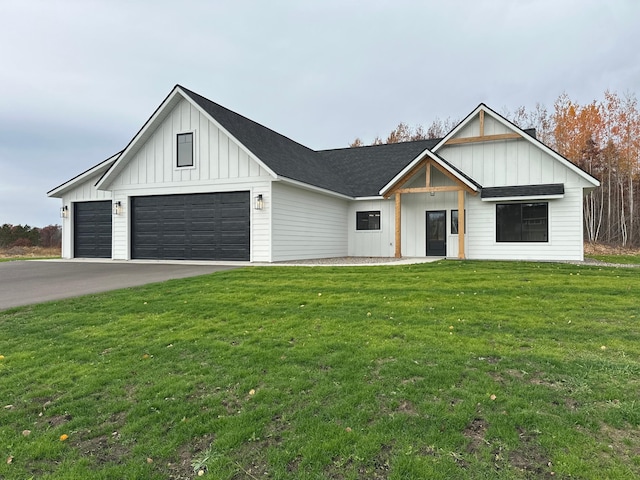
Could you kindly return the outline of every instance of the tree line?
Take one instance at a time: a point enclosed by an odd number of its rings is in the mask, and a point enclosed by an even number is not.
[[[636,97],[632,92],[622,95],[606,90],[602,99],[584,103],[575,102],[565,93],[557,98],[551,111],[539,103],[529,110],[522,106],[512,111],[503,108],[502,115],[523,129],[535,128],[538,139],[599,180],[602,184],[584,198],[584,215],[585,237],[588,241],[623,246],[640,246],[640,114]],[[378,136],[371,144],[394,143],[443,137],[460,122],[449,118],[444,120],[436,118],[427,129],[420,125],[412,127],[402,122],[383,140]],[[359,137],[349,145],[353,147],[365,145]]]
[[[62,233],[60,225],[50,225],[42,228],[19,225],[3,224],[0,228],[0,248],[24,247],[39,246],[47,248],[55,248],[61,246],[61,235]]]

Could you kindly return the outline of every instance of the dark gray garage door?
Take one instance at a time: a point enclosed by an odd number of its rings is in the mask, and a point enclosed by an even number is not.
[[[205,260],[234,260],[245,261],[250,259],[249,239],[250,235],[250,192],[230,192],[224,193],[131,197],[132,223],[132,259],[182,259]]]
[[[74,203],[74,258],[112,258],[112,201],[83,202]]]

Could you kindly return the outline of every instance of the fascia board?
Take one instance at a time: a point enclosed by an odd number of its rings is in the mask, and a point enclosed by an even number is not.
[[[96,183],[96,188],[105,190],[108,189],[108,184],[109,180],[119,173],[126,163],[131,152],[149,130],[155,128],[159,119],[164,119],[164,113],[168,108],[172,108],[177,102],[177,96],[187,101],[226,135],[236,143],[246,153],[273,177],[277,177],[274,171],[270,168],[246,147],[216,120],[204,110],[177,84],[170,93],[129,143],[118,160]]]
[[[275,181],[280,181],[297,186],[297,187],[335,197],[348,200],[354,200],[354,197],[338,193],[330,190],[315,186],[296,180],[281,176],[276,176]]]
[[[520,128],[491,109],[484,104],[481,104],[473,111],[441,140],[437,145],[433,147],[432,151],[436,152],[445,145],[448,140],[450,139],[476,116],[481,110],[506,127],[518,134],[524,139],[542,150],[549,155],[580,176],[595,187],[600,186],[600,182],[596,179],[578,167],[561,155],[537,139],[527,134]]]
[[[360,197],[356,197],[352,200],[359,201],[363,201],[380,200],[384,200],[384,197],[380,195],[378,196],[370,196]]]
[[[433,152],[437,152],[446,142],[454,136],[472,119],[482,110],[484,104],[480,104],[456,126],[435,145],[432,149]]]
[[[404,168],[383,187],[379,192],[382,197],[390,189],[411,170],[421,161],[423,160],[425,155],[429,153],[429,149],[425,149],[419,154]]]
[[[135,147],[139,141],[150,129],[154,127],[157,121],[162,115],[168,106],[174,104],[177,95],[184,96],[178,90],[177,85],[156,109],[149,119],[145,123],[132,139],[122,152],[118,159],[102,176],[95,185],[98,190],[108,190],[108,182],[121,171],[129,157],[130,153]]]
[[[202,108],[185,92],[178,86],[177,88],[185,99],[188,101],[212,123],[220,130],[237,144],[249,157],[255,161],[273,177],[274,179],[277,178],[277,174],[261,160],[250,150],[213,117]]]
[[[541,200],[560,199],[564,198],[564,194],[555,194],[551,195],[543,195],[521,196],[499,197],[494,197],[482,198],[481,201],[486,202],[514,201],[528,201]]]
[[[105,160],[85,171],[75,177],[47,192],[48,197],[58,198],[71,189],[85,181],[92,176],[103,173],[109,169],[117,159],[121,153],[121,151]]]
[[[451,168],[448,164],[441,161],[439,157],[433,153],[428,149],[426,149],[421,153],[398,174],[380,190],[379,194],[383,196],[389,190],[411,170],[427,156],[458,179],[462,183],[466,185],[474,191],[478,191],[478,187],[459,174],[456,170]]]
[[[581,169],[564,157],[537,139],[527,134],[520,128],[497,113],[484,105],[481,105],[484,107],[484,111],[497,121],[521,135],[526,140],[532,144],[540,148],[568,168],[582,177],[596,187],[600,185],[599,181]]]

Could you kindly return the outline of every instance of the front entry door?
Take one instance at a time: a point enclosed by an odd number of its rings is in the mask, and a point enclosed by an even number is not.
[[[426,256],[446,256],[446,211],[442,210],[443,211],[426,211]]]

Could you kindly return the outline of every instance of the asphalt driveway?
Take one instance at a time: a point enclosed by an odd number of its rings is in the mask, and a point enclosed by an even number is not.
[[[116,262],[93,262],[43,261],[23,261],[0,262],[0,310],[15,307],[129,287],[173,279],[196,276],[239,267],[232,265],[194,264],[171,264]]]

